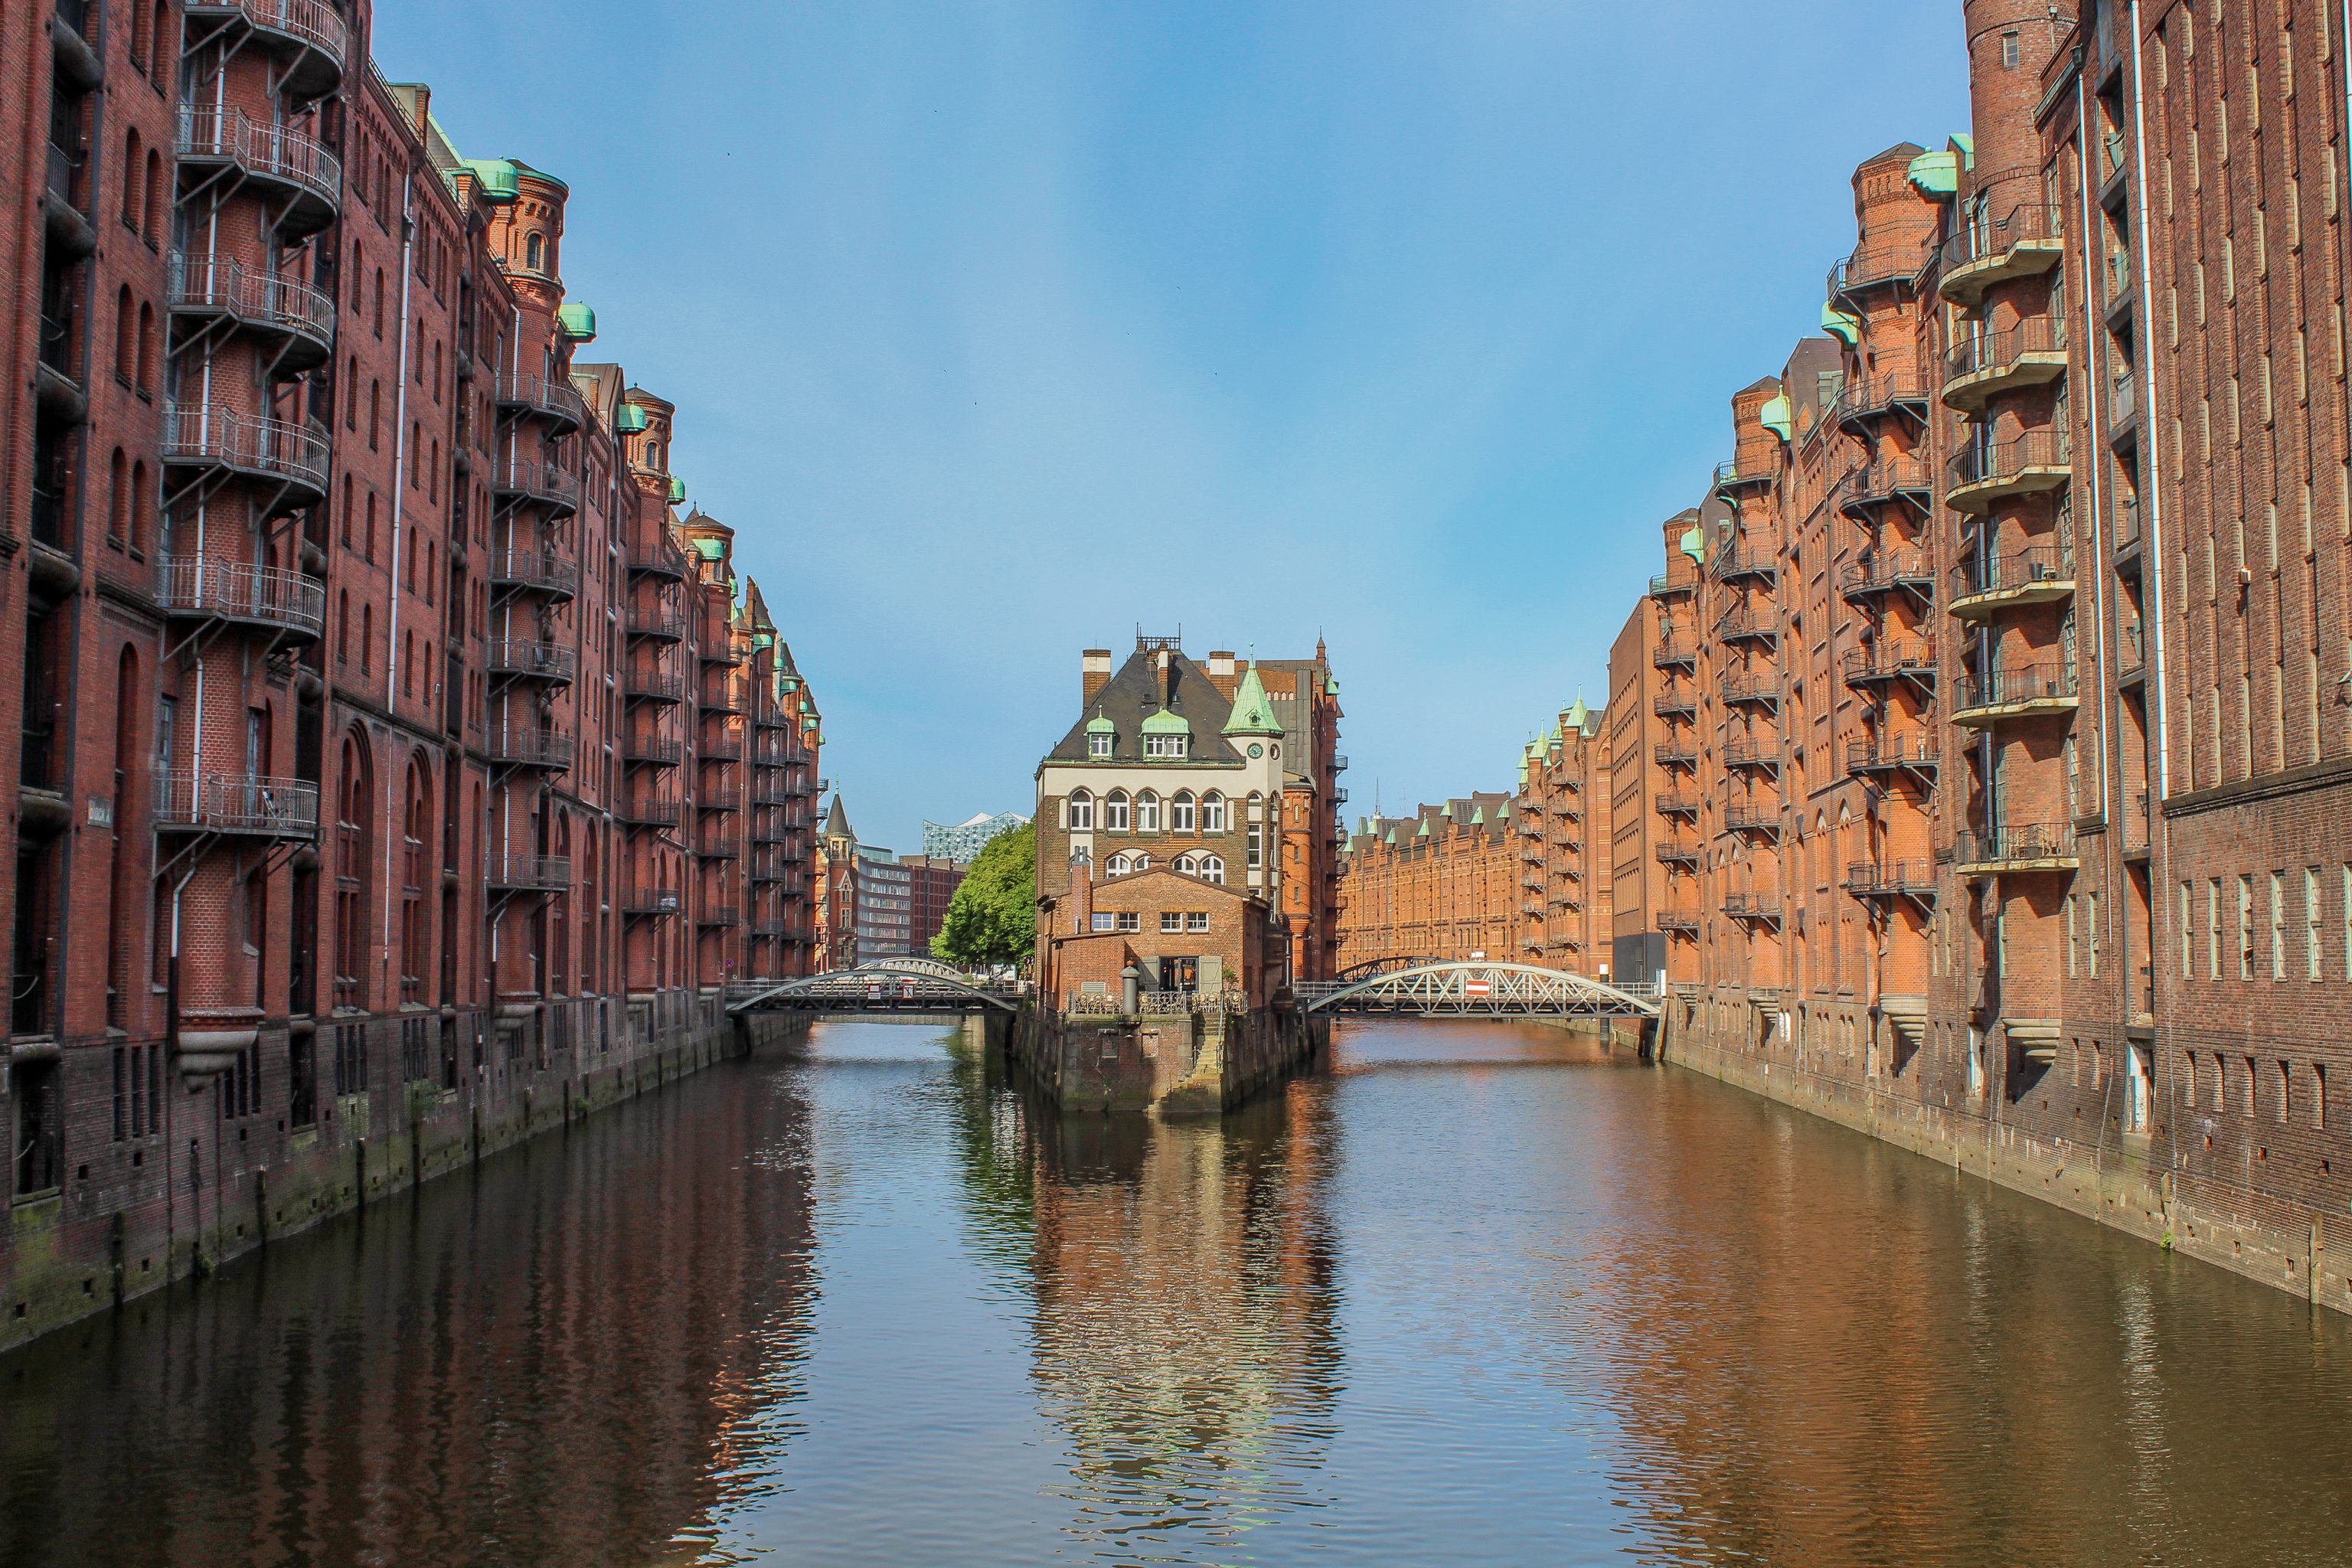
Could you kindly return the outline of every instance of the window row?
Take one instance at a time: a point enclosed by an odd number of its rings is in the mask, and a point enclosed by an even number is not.
[[[2341,960],[2336,970],[2342,979],[2352,981],[2352,863],[2346,863],[2331,877],[2316,865],[2297,871],[2272,870],[2259,879],[2252,874],[2207,879],[2200,900],[2195,879],[2183,879],[2179,889],[2179,975],[2184,981],[2197,977],[2201,937],[2204,978],[2253,981],[2260,974],[2283,983],[2296,970],[2306,983],[2321,983],[2328,969],[2325,883],[2337,883],[2336,920]]]
[[[2314,1061],[2303,1071],[2286,1058],[2266,1063],[2250,1054],[2235,1059],[2221,1052],[2200,1053],[2193,1050],[2186,1052],[2179,1088],[2183,1106],[2191,1110],[2205,1108],[2216,1111],[2237,1110],[2248,1119],[2263,1118],[2283,1125],[2302,1115],[2315,1131],[2328,1127],[2326,1065]]]
[[[1162,933],[1204,933],[1210,931],[1210,915],[1205,911],[1160,911],[1158,930]],[[1092,915],[1091,928],[1094,932],[1140,932],[1142,918],[1139,911],[1097,911]]]
[[[1181,874],[1193,876],[1213,884],[1222,885],[1225,879],[1225,863],[1218,855],[1185,853],[1176,856],[1170,863],[1171,868]],[[1105,867],[1107,876],[1116,878],[1147,870],[1154,864],[1151,855],[1142,852],[1119,852],[1110,857]]]
[[[1099,815],[1092,793],[1082,788],[1072,792],[1066,801],[1066,826],[1072,830],[1093,830],[1098,824],[1106,831],[1161,832],[1163,801],[1158,794],[1148,789],[1131,797],[1125,790],[1113,790],[1101,799]],[[1163,804],[1168,832],[1224,833],[1229,830],[1229,803],[1221,793],[1212,791],[1197,798],[1189,791],[1181,791]]]

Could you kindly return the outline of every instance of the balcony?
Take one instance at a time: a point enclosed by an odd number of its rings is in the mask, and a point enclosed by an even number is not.
[[[305,102],[332,94],[342,79],[349,51],[348,29],[341,15],[325,0],[184,0],[184,14],[193,35],[205,23],[243,26],[279,61],[281,81],[291,97]]]
[[[1842,427],[1850,431],[1866,428],[1872,422],[1895,413],[1924,423],[1930,395],[1924,380],[1916,374],[1889,372],[1874,375],[1850,377],[1843,386],[1831,412]]]
[[[568,858],[498,852],[493,850],[488,858],[487,883],[491,891],[509,893],[568,891],[571,886],[571,863]]]
[[[1931,734],[1886,736],[1848,742],[1845,767],[1849,776],[1873,781],[1899,773],[1908,773],[1932,781],[1939,766],[1938,749]]]
[[[2063,318],[2039,316],[2023,319],[2011,328],[1983,333],[1956,345],[1947,356],[1948,378],[1940,393],[1947,406],[1966,412],[1979,409],[1993,396],[2005,392],[2045,385],[2064,376],[2067,367],[2067,332]]]
[[[1965,220],[1963,227],[1942,245],[1939,290],[1948,300],[1971,310],[1988,289],[2006,280],[2046,272],[2060,262],[2063,248],[2063,227],[2058,205],[2031,200],[2018,204],[1998,217],[1981,216]]]
[[[543,421],[548,434],[559,436],[578,428],[586,420],[586,403],[567,378],[551,377],[535,373],[502,374],[497,378],[496,397],[500,410],[516,412]]]
[[[2146,637],[2144,623],[2135,619],[2121,628],[2121,639],[2117,652],[2117,683],[2119,688],[2129,690],[2144,688],[2146,678]]]
[[[1782,679],[1776,672],[1738,673],[1727,675],[1721,683],[1720,695],[1727,707],[1755,706],[1777,709],[1782,696]]]
[[[1690,720],[1696,716],[1696,695],[1686,691],[1675,691],[1660,695],[1654,699],[1653,709],[1654,714],[1662,718]]]
[[[1654,925],[1658,931],[1687,935],[1695,935],[1698,928],[1698,921],[1695,911],[1676,909],[1668,909],[1656,911],[1654,916]]]
[[[743,791],[734,786],[698,789],[695,803],[700,810],[720,812],[738,812],[743,807]]]
[[[1981,513],[2001,500],[2018,496],[2045,494],[2064,488],[2071,480],[2071,442],[2066,430],[2043,426],[2008,440],[1961,452],[1948,462],[1947,502],[1958,511]]]
[[[1980,620],[2009,608],[2071,600],[2075,591],[2075,564],[2070,549],[2042,545],[1982,563],[1967,563],[1955,569],[1948,612],[1962,620]]]
[[[1334,753],[1331,759],[1331,771],[1335,773],[1346,772],[1349,769],[1350,762],[1347,754]]]
[[[1733,805],[1726,807],[1722,814],[1722,826],[1727,832],[1744,834],[1778,840],[1781,832],[1781,820],[1779,807],[1748,805]]]
[[[741,922],[741,910],[736,905],[722,902],[704,905],[698,914],[696,923],[700,926],[731,928]]]
[[[631,734],[624,740],[622,750],[625,762],[664,766],[676,766],[681,763],[684,752],[683,742],[677,739],[655,735]]]
[[[704,683],[699,690],[698,709],[704,713],[720,715],[735,715],[743,712],[744,699],[740,689],[733,680],[720,679]]]
[[[1649,595],[1654,599],[1666,600],[1686,596],[1696,590],[1698,579],[1696,572],[1693,570],[1674,571],[1654,574],[1649,580]]]
[[[640,608],[632,606],[626,613],[626,630],[630,637],[672,643],[682,641],[686,632],[686,619],[682,613],[664,607]]]
[[[323,635],[327,589],[320,580],[289,569],[232,563],[207,557],[172,557],[160,563],[156,602],[165,614],[175,617],[239,623],[309,641]]]
[[[299,779],[229,773],[176,771],[160,773],[156,780],[155,823],[159,831],[216,834],[270,839],[315,841],[319,826],[319,789],[317,784]]]
[[[1875,289],[1911,284],[1925,268],[1929,253],[1924,238],[1916,240],[1894,240],[1863,245],[1831,267],[1826,281],[1828,297],[1832,302]]]
[[[577,510],[581,487],[577,477],[552,462],[510,456],[491,464],[493,490],[504,502],[520,501],[539,505],[552,516],[568,515]]]
[[[1781,902],[1777,895],[1748,892],[1725,893],[1721,908],[1727,917],[1739,921],[1768,925],[1777,929],[1781,925]]]
[[[1741,472],[1734,460],[1717,464],[1712,474],[1711,492],[1734,504],[1741,493],[1769,488],[1776,476],[1770,468],[1760,468],[1749,472]]]
[[[1932,863],[1923,858],[1850,863],[1843,884],[1848,894],[1863,900],[1908,899],[1921,902],[1933,902],[1936,893],[1936,879]]]
[[[1663,864],[1696,870],[1700,858],[1700,850],[1695,840],[1684,838],[1665,838],[1656,842],[1654,846],[1655,858]]]
[[[1684,668],[1695,670],[1696,659],[1696,648],[1693,645],[1670,637],[1662,637],[1654,648],[1653,658],[1654,667],[1661,669]]]
[[[219,405],[173,405],[163,416],[163,456],[165,462],[178,467],[205,469],[281,487],[278,505],[286,510],[321,501],[326,495],[331,447],[327,433],[320,426],[236,412]]]
[[[674,888],[633,889],[624,897],[625,914],[636,917],[660,917],[678,914],[681,907],[679,892]]]
[[[184,107],[180,112],[177,150],[183,169],[231,166],[251,181],[272,188],[283,202],[283,211],[276,214],[277,235],[282,244],[313,233],[332,222],[341,211],[341,174],[340,161],[317,138],[286,126],[257,122],[236,109]]]
[[[660,795],[647,795],[625,798],[615,813],[625,824],[642,826],[674,826],[681,821],[683,805],[677,798]]]
[[[684,700],[685,681],[681,674],[656,668],[649,670],[631,668],[624,675],[624,693],[627,698],[663,704],[679,704]]]
[[[1722,748],[1722,760],[1727,768],[1748,769],[1778,775],[1781,767],[1781,744],[1777,737],[1762,741],[1727,741]]]
[[[1695,770],[1696,762],[1696,751],[1689,743],[1677,742],[1658,742],[1654,749],[1654,759],[1659,767]]]
[[[1852,471],[1839,486],[1838,500],[1839,508],[1849,516],[1864,517],[1874,508],[1897,500],[1906,501],[1924,513],[1930,504],[1934,485],[1930,463],[1922,457],[1898,454],[1881,457]]]
[[[725,735],[698,742],[697,752],[698,760],[703,763],[740,763],[742,757],[743,746],[740,736]]]
[[[1654,795],[1654,807],[1661,816],[1696,818],[1699,812],[1700,803],[1696,795],[1676,792],[1663,792]]]
[[[741,850],[740,836],[732,831],[710,831],[699,836],[695,851],[699,858],[709,859],[734,859],[740,857]]]
[[[572,737],[550,728],[523,724],[497,726],[488,735],[488,751],[492,763],[503,766],[562,772],[572,768],[577,745]]]
[[[1925,552],[1916,550],[1888,551],[1866,550],[1840,570],[1840,595],[1850,603],[1864,604],[1897,590],[1914,593],[1926,605],[1933,602],[1933,569]]]
[[[276,348],[278,370],[288,374],[313,369],[331,357],[335,339],[336,305],[323,290],[291,278],[247,271],[241,261],[173,256],[168,271],[167,298],[171,312],[184,319],[226,322],[269,340]]]
[[[2073,827],[2065,823],[2008,825],[1988,833],[1963,833],[1955,844],[1955,866],[1958,874],[1970,877],[2048,871],[2073,871],[2080,866]]]
[[[2115,521],[2113,551],[2116,567],[2120,572],[2137,573],[2141,563],[2143,539],[2139,505],[2137,497],[2126,496],[2118,501]]]
[[[2111,379],[2107,415],[2110,443],[2119,447],[2137,439],[2139,403],[2135,377],[2128,371]]]
[[[488,578],[493,587],[503,592],[531,592],[560,599],[571,599],[577,592],[580,573],[576,563],[562,556],[544,552],[512,549],[492,554]]]
[[[1726,584],[1745,580],[1776,583],[1778,578],[1778,560],[1769,549],[1735,541],[1717,552],[1713,563],[1718,582]]]
[[[1843,662],[1843,679],[1851,687],[1861,689],[1905,679],[1923,687],[1932,689],[1937,678],[1937,651],[1933,640],[1909,640],[1898,642],[1880,641],[1847,653]]]
[[[490,675],[505,679],[539,680],[559,685],[570,684],[575,678],[576,656],[574,649],[551,642],[528,639],[493,638],[488,645],[488,666]]]
[[[2124,854],[2127,859],[2146,859],[2151,853],[2153,817],[2150,791],[2142,789],[2132,793],[2132,805],[2126,811],[2124,827]]]
[[[1727,613],[1715,623],[1713,634],[1717,640],[1730,645],[1747,643],[1777,646],[1780,621],[1769,614],[1759,617],[1754,610],[1742,607]]]
[[[687,574],[688,563],[684,553],[665,536],[654,543],[632,543],[628,556],[628,568],[630,573],[681,582]]]
[[[1952,719],[1954,723],[1971,728],[1988,728],[2000,722],[2071,713],[2078,705],[2075,668],[2071,664],[2053,661],[1997,666],[1983,670],[1964,672]]]

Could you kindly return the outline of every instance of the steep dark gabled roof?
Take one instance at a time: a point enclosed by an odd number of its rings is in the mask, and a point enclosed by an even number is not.
[[[835,792],[821,829],[821,837],[827,838],[844,838],[855,842],[856,837],[849,823],[840,795]]]
[[[1113,762],[1144,761],[1141,739],[1142,721],[1161,710],[1160,676],[1154,653],[1139,647],[1104,686],[1048,756],[1048,762],[1084,762],[1089,760],[1087,725],[1099,715],[1114,727]],[[1221,732],[1232,712],[1232,702],[1217,689],[1202,666],[1181,652],[1171,652],[1171,692],[1167,708],[1190,723],[1190,760],[1213,763],[1240,761]]]

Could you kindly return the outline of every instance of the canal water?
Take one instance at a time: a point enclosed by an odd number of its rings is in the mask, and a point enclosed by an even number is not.
[[[1055,1124],[932,1027],[841,1021],[793,1048],[729,1064],[183,1289],[0,1358],[0,1563],[34,1564],[667,1564],[2342,1563],[2352,1558],[2352,1336],[2345,1321],[1683,1071],[1642,1067],[1589,1039],[1529,1026],[1416,1022],[1343,1025],[1329,1068],[1224,1125]]]

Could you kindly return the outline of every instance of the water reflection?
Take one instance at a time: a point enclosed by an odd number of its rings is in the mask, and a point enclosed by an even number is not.
[[[2336,1456],[2352,1419],[2352,1342],[2344,1321],[1683,1072],[1643,1068],[1587,1038],[1496,1025],[1361,1024],[1343,1029],[1330,1069],[1222,1124],[1056,1120],[933,1030],[828,1024],[802,1049],[723,1068],[209,1282],[0,1362],[0,1562],[35,1563],[2313,1563],[2344,1561],[2352,1473]]]

